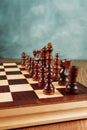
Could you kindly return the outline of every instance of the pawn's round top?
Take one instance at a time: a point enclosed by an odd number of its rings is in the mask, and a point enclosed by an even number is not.
[[[33,51],[34,58],[36,56],[37,52],[38,51],[34,50]]]
[[[59,53],[56,53],[55,56],[58,60],[59,57]]]
[[[48,43],[47,46],[47,51],[52,52],[53,50],[53,48],[52,43]]]
[[[22,58],[26,58],[26,53],[24,52],[22,52]]]

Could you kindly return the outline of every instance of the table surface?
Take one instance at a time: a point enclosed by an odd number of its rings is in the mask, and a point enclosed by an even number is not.
[[[87,128],[87,119],[83,119],[83,120],[70,121],[59,123],[50,124],[46,125],[36,126],[24,128],[20,128],[20,129],[25,130],[86,130]],[[72,65],[77,65],[79,68],[79,72],[77,80],[84,85],[87,86],[87,60],[73,60],[72,63]],[[0,59],[0,62],[13,62],[13,59]],[[16,62],[20,60],[16,59],[14,61]]]

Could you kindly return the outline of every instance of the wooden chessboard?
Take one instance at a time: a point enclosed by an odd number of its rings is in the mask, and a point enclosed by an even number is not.
[[[55,94],[53,95],[44,95],[42,89],[39,89],[38,82],[32,80],[34,79],[30,78],[28,72],[24,69],[26,68],[16,63],[1,63],[0,66],[0,129],[15,128],[21,127],[38,125],[51,123],[58,122],[87,118],[87,87],[83,86],[82,84],[78,83],[78,87],[79,89],[78,94],[74,95],[67,95],[65,89],[67,88],[64,86],[60,86],[59,87],[58,82],[53,82],[53,84],[55,88]]]

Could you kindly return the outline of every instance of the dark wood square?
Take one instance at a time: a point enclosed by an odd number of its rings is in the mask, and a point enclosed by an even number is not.
[[[14,71],[10,72],[6,72],[6,75],[11,75],[14,74],[12,75],[16,74],[14,75],[18,74],[22,74],[22,72],[20,71]]]
[[[25,79],[17,79],[13,80],[8,80],[9,84],[9,85],[22,84],[28,84],[28,81]]]
[[[43,90],[38,86],[37,82],[36,84],[30,84],[34,90]]]
[[[17,65],[12,66],[10,65],[6,66],[8,65],[5,66],[4,64],[4,68],[18,68]]]
[[[1,77],[0,75],[0,80],[3,80],[8,78],[4,75],[2,75]]]
[[[0,93],[6,92],[10,92],[9,86],[5,85],[7,86],[0,86]]]
[[[33,92],[35,91],[26,91],[22,92],[12,92],[12,95],[14,103],[18,105],[23,105],[27,104],[28,105],[32,104],[37,103],[37,97],[35,93]]]
[[[0,69],[0,71],[6,71],[4,69]]]
[[[22,74],[26,77],[24,78],[32,78],[28,75],[30,74]]]

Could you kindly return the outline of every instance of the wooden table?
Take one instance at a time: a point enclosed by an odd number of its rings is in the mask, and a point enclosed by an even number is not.
[[[87,119],[83,119],[81,120],[71,121],[59,123],[50,124],[46,125],[36,126],[24,128],[20,128],[20,129],[25,130],[86,130],[87,128]],[[72,65],[76,65],[80,67],[79,68],[78,81],[84,85],[87,86],[87,61],[75,60],[77,61],[72,61]],[[11,59],[1,59],[0,62],[12,62],[13,60]],[[17,60],[15,60],[15,61],[19,61]]]

